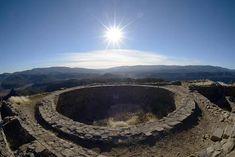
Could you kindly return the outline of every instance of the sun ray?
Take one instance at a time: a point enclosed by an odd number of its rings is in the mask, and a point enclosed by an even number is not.
[[[104,28],[104,34],[102,36],[107,45],[106,44],[106,49],[111,48],[109,47],[116,48],[121,48],[121,46],[124,42],[123,41],[127,39],[125,29],[131,25],[136,22],[137,18],[129,21],[130,22],[124,23],[123,22],[123,18],[118,22],[116,17],[116,13],[114,10],[114,18],[113,16],[112,20],[108,20],[108,21],[112,21],[114,23],[109,23],[105,25],[101,20],[98,20],[98,21]]]

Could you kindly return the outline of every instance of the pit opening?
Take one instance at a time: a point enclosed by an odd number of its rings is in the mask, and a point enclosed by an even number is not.
[[[224,87],[220,85],[216,84],[214,84],[210,86],[194,86],[194,87],[197,91],[219,107],[223,109],[228,111],[233,112],[235,111],[235,107],[230,103],[234,101],[233,99],[235,95],[234,93],[235,89],[234,87]]]
[[[160,119],[165,116],[176,108],[174,98],[174,94],[170,91],[163,88],[140,86],[98,86],[96,87],[83,88],[63,93],[59,95],[57,103],[57,111],[62,114],[76,121],[90,125],[94,125],[112,127],[127,127],[131,125],[135,125],[149,121],[153,121],[157,119]]]

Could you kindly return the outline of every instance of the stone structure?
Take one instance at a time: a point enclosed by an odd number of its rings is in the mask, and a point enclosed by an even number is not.
[[[220,108],[215,104],[214,104],[207,99],[207,98],[196,92],[195,91],[194,96],[196,99],[200,99],[200,102],[204,103],[205,106],[208,111],[213,113],[215,117],[216,116],[221,116],[222,119],[220,120],[227,121],[230,123],[223,128],[214,128],[213,134],[211,136],[211,140],[215,141],[214,142],[212,145],[207,148],[195,153],[196,154],[192,156],[203,157],[224,157],[226,156],[233,157],[233,155],[230,156],[229,154],[234,154],[234,152],[232,152],[235,147],[235,123],[234,125],[235,119],[235,114],[227,111]]]
[[[89,125],[75,121],[74,121],[67,117],[60,114],[56,111],[57,105],[56,107],[57,101],[59,96],[65,92],[69,92],[78,91],[83,89],[83,87],[79,87],[79,88],[56,92],[46,97],[38,107],[38,116],[43,123],[50,127],[57,132],[61,134],[65,134],[70,139],[76,142],[85,144],[87,147],[91,147],[88,145],[96,145],[100,146],[107,145],[109,146],[114,145],[137,143],[142,142],[149,139],[157,139],[172,131],[177,131],[178,127],[183,126],[184,122],[189,120],[193,120],[196,107],[194,101],[186,98],[181,98],[182,101],[175,103],[176,109],[163,118],[157,121],[149,122],[135,126],[131,126],[126,128],[115,128],[101,127]],[[132,87],[147,88],[151,88],[161,90],[165,92],[167,91],[166,89],[150,86],[145,86],[126,86],[128,88]],[[111,86],[103,86],[103,88],[108,87],[113,87]],[[166,94],[172,94],[174,93],[170,92]],[[125,86],[118,86],[121,87],[125,87]],[[176,95],[179,97],[181,95]]]
[[[211,92],[206,91],[216,87],[208,85],[204,86],[192,83],[182,84],[182,89],[186,89],[190,86],[191,92],[178,90],[179,88],[173,85],[159,87],[151,85],[107,85],[83,86],[57,91],[49,94],[42,99],[35,107],[34,113],[36,117],[31,117],[23,111],[19,105],[8,102],[1,102],[0,131],[0,156],[6,157],[23,156],[41,156],[64,157],[104,157],[109,155],[102,153],[102,150],[106,152],[114,148],[120,148],[133,145],[152,144],[157,143],[166,137],[188,130],[200,123],[200,118],[208,114],[213,115],[210,117],[220,117],[220,121],[225,125],[213,128],[211,134],[203,137],[211,139],[210,144],[203,147],[203,149],[195,151],[191,156],[207,157],[212,157],[219,156],[223,157],[227,156],[231,157],[234,155],[235,139],[235,115],[217,101],[212,100]],[[107,126],[101,126],[93,125],[93,121],[107,118],[114,115],[110,110],[114,105],[118,115],[125,111],[132,112],[136,109],[140,109],[147,112],[151,112],[156,115],[158,119],[124,127],[111,128]],[[233,87],[226,86],[225,98],[227,96],[234,97]],[[117,105],[125,104],[130,106],[121,110]],[[179,156],[178,152],[172,156]],[[151,156],[159,156],[152,153]]]

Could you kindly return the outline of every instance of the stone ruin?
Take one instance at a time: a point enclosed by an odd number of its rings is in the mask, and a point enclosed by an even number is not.
[[[46,95],[28,112],[26,104],[24,111],[20,105],[5,101],[1,102],[0,151],[0,156],[6,157],[21,156],[32,156],[73,157],[77,156],[86,157],[95,157],[116,156],[108,152],[114,149],[125,149],[123,148],[139,145],[147,145],[150,147],[170,136],[174,136],[182,132],[190,132],[191,129],[199,125],[206,113],[211,117],[219,117],[219,122],[212,126],[216,126],[210,130],[211,134],[202,138],[209,139],[209,145],[205,144],[200,148],[195,148],[195,152],[190,152],[189,156],[209,157],[216,156],[235,156],[233,150],[235,146],[235,128],[234,126],[235,116],[233,112],[234,92],[235,87],[213,84],[206,85],[193,82],[185,82],[181,85],[166,85],[162,86],[127,84],[82,86],[53,92]],[[134,123],[127,123],[132,115],[138,118]],[[151,118],[146,118],[140,121],[140,112],[142,117],[146,115],[151,115]],[[111,118],[116,125],[112,126],[107,124]],[[159,154],[151,152],[147,156],[160,156]],[[140,156],[138,155],[131,155],[126,152],[126,156]],[[225,98],[227,104],[220,100]],[[33,113],[33,116],[25,113]],[[176,153],[170,156],[178,156]]]

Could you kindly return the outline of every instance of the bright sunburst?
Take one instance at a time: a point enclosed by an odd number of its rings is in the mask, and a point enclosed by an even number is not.
[[[112,44],[114,46],[119,46],[122,41],[124,37],[124,31],[123,33],[122,28],[120,28],[117,26],[113,26],[111,27],[106,27],[106,31],[104,36],[105,38],[108,43],[108,45]]]
[[[106,33],[105,36],[108,41],[113,43],[117,43],[121,41],[123,37],[123,33],[121,29],[117,27],[113,26],[115,27],[108,28]]]
[[[104,38],[107,44],[106,48],[111,48],[109,47],[116,48],[121,48],[121,47],[124,42],[123,41],[130,38],[127,38],[126,35],[126,28],[134,22],[135,22],[136,19],[128,21],[121,19],[120,22],[116,22],[116,14],[114,14],[113,20],[113,24],[105,25],[101,20],[97,19],[98,21],[105,29],[103,33],[102,38]]]

